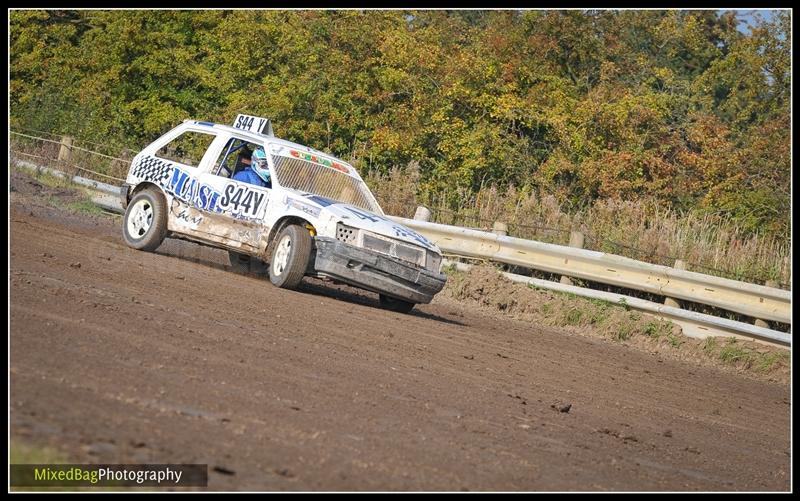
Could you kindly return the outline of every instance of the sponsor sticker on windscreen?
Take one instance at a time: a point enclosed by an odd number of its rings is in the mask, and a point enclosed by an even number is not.
[[[273,154],[301,160],[333,169],[345,174],[352,175],[352,173],[349,167],[343,163],[321,155],[295,150],[297,149],[288,148],[278,145],[273,145],[271,150]]]

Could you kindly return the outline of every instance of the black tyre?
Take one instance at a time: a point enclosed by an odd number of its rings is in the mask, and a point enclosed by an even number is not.
[[[275,285],[282,288],[293,289],[297,288],[305,274],[311,252],[312,240],[308,230],[298,225],[288,225],[277,235],[273,248],[269,268],[270,281]]]
[[[415,307],[415,303],[393,298],[380,294],[379,298],[381,307],[385,309],[401,313],[408,313]]]
[[[231,269],[238,273],[248,273],[262,275],[267,274],[267,265],[261,260],[252,256],[234,251],[228,251]]]
[[[152,251],[160,246],[167,234],[167,217],[166,202],[161,194],[151,189],[146,189],[135,195],[128,205],[123,221],[123,236],[128,245],[139,250]]]

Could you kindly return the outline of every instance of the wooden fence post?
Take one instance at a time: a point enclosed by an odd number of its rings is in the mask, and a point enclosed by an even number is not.
[[[665,297],[664,301],[664,305],[677,308],[681,308],[680,303],[676,299],[669,297]],[[685,262],[679,259],[674,262],[673,268],[679,270],[685,270],[686,266]]]
[[[431,211],[427,208],[423,206],[418,206],[414,215],[413,219],[422,221],[429,222],[431,217]]]
[[[781,275],[781,279],[784,283],[788,283],[791,289],[791,278],[790,267],[789,256],[785,256],[783,260],[783,265]]]
[[[769,328],[770,328],[770,326],[768,322],[764,320],[756,318],[754,322],[754,325],[758,327]],[[768,280],[765,282],[765,286],[770,287],[776,288],[778,287],[778,283],[776,281],[772,280]]]
[[[72,152],[73,138],[69,136],[62,136],[58,158],[59,162],[69,163],[71,159]]]
[[[492,232],[497,235],[504,236],[508,236],[508,227],[506,223],[497,221],[493,223]]]
[[[584,244],[584,237],[583,233],[576,231],[571,231],[570,234],[569,246],[576,248],[583,248]],[[565,275],[562,275],[560,281],[560,283],[568,285],[573,285],[573,283],[569,277]]]

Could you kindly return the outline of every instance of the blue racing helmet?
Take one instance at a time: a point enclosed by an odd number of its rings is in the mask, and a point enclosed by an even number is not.
[[[251,167],[264,182],[269,183],[271,178],[271,175],[268,167],[267,156],[263,148],[264,147],[257,147],[252,154],[251,161]]]

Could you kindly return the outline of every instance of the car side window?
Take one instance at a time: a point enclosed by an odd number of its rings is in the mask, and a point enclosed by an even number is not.
[[[212,170],[215,175],[227,178],[231,178],[238,172],[245,169],[249,166],[252,153],[258,145],[234,137],[229,140],[223,149]]]
[[[156,152],[157,157],[193,167],[197,167],[216,136],[211,134],[194,131],[186,131],[171,141]]]

